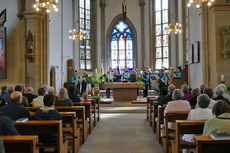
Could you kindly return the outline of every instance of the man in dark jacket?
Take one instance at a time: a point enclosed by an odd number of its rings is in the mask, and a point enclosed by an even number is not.
[[[33,100],[33,99],[39,97],[37,95],[33,94],[33,88],[32,87],[28,87],[27,89],[27,93],[24,94],[25,97],[27,97],[29,105],[30,104],[31,104]]]
[[[12,119],[12,120],[16,120],[20,118],[30,118],[30,113],[28,109],[27,109],[21,104],[22,100],[22,93],[17,91],[15,93],[14,91],[11,95],[9,104],[4,106],[0,108],[0,114],[8,117]]]
[[[19,135],[19,134],[16,129],[14,125],[15,124],[13,124],[11,119],[5,116],[0,115],[0,135]]]

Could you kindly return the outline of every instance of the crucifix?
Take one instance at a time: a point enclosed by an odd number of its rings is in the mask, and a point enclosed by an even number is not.
[[[122,9],[123,21],[126,21],[127,17],[127,7],[126,0],[123,0],[122,5]]]

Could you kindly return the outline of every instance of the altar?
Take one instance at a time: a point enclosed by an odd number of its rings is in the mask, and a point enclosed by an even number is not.
[[[117,83],[107,84],[106,83],[105,88],[108,88],[113,89],[113,96],[115,101],[133,101],[137,99],[137,93],[138,85],[136,83],[132,83],[126,82],[128,83]]]

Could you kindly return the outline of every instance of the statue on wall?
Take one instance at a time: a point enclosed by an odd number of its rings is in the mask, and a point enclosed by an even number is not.
[[[6,9],[4,9],[0,14],[0,79],[5,79],[6,77],[6,27],[5,29],[4,24],[6,21]]]
[[[32,32],[29,30],[28,34],[26,38],[26,52],[25,57],[29,59],[30,62],[34,62],[35,55],[34,50],[34,40]]]
[[[224,58],[226,59],[230,59],[230,25],[228,26],[224,26],[221,28],[221,32],[223,39],[223,49],[222,53],[224,54]]]

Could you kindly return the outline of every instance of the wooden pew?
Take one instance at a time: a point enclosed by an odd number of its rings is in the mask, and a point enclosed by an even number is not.
[[[195,153],[230,153],[230,140],[213,140],[208,136],[195,136],[195,142],[196,148]]]
[[[202,135],[205,121],[203,120],[177,120],[176,123],[176,130],[175,141],[172,142],[172,153],[181,153],[182,151],[182,149],[194,149],[195,147],[194,143],[184,141],[183,139],[182,141],[182,136],[185,134],[198,134]]]
[[[7,153],[15,153],[17,149],[17,153],[39,153],[39,147],[37,146],[38,142],[38,136],[0,136],[3,140],[5,151]]]
[[[158,140],[159,143],[161,143],[161,124],[163,124],[163,122],[164,110],[166,106],[158,106],[158,115],[157,119],[156,132],[156,136]]]
[[[92,105],[92,110],[94,121],[94,126],[96,126],[98,119],[98,114],[100,105],[98,103],[97,105],[96,99],[89,99]]]
[[[62,118],[62,122],[64,126],[63,128],[63,132],[66,137],[67,140],[69,140],[69,144],[72,144],[72,146],[69,145],[70,149],[74,152],[72,153],[77,153],[79,151],[81,143],[80,136],[80,131],[78,127],[77,129],[76,114],[75,112],[60,112],[60,114]],[[32,112],[30,114],[32,118],[35,114],[35,112]]]
[[[91,97],[90,100],[92,99],[96,100],[95,107],[96,105],[97,115],[97,121],[101,120],[100,119],[100,98],[98,97]],[[92,101],[91,100],[91,102],[92,102]]]
[[[166,153],[170,152],[170,147],[169,138],[170,134],[175,134],[175,128],[173,129],[174,128],[169,128],[168,125],[169,121],[171,123],[175,123],[177,119],[178,120],[186,120],[189,113],[189,111],[179,112],[180,111],[176,112],[169,112],[165,113],[164,129],[163,136],[164,134],[163,139],[163,151]]]
[[[151,106],[151,101],[156,99],[156,97],[154,96],[148,96],[147,98],[147,102],[146,107],[147,105],[146,111],[147,115],[146,113],[147,117],[147,120],[150,120],[151,112],[150,110],[151,108],[150,104]]]
[[[74,102],[74,104],[73,102],[74,106],[84,106],[85,108],[85,112],[89,112],[87,113],[85,113],[86,119],[88,118],[89,122],[89,133],[91,133],[93,128],[92,112],[91,106],[93,104],[90,102]],[[96,109],[96,107],[93,108]],[[94,112],[96,112],[95,110]]]
[[[151,119],[152,117],[152,128],[154,133],[156,133],[156,126],[157,124],[156,119],[158,115],[157,110],[158,112],[158,106],[161,104],[156,101],[153,102],[153,107],[152,112],[153,110],[151,117],[152,115]]]
[[[87,127],[88,127],[87,123],[85,119],[85,107],[83,106],[56,106],[55,109],[56,109],[60,112],[76,112],[77,120],[78,125],[82,126],[80,127],[81,131],[82,139],[82,143],[84,143],[88,136],[88,131]],[[25,107],[27,108],[31,111],[34,112],[38,109],[40,108],[38,107]]]
[[[59,153],[68,153],[68,140],[66,140],[63,144],[63,130],[62,121],[58,120],[51,120],[47,121],[27,121],[23,123],[16,123],[14,120],[13,122],[18,132],[23,135],[45,135],[56,134],[57,136],[57,143],[54,147],[54,145],[50,146],[46,146],[44,147],[53,148],[57,148],[58,152]]]

